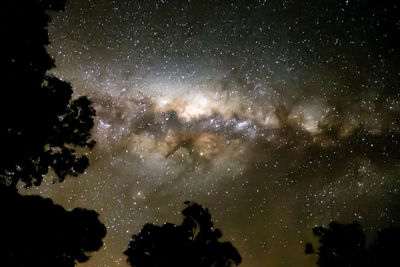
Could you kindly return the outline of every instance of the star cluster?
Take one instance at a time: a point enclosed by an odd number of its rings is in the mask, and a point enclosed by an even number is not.
[[[85,174],[58,184],[51,184],[52,174],[45,178],[46,184],[26,192],[48,196],[68,208],[79,206],[97,210],[108,231],[103,250],[94,254],[85,266],[128,266],[122,253],[127,247],[130,235],[138,232],[145,223],[181,222],[179,213],[186,199],[208,206],[216,224],[244,257],[242,266],[310,266],[316,259],[304,254],[304,243],[313,240],[311,230],[315,225],[326,225],[333,220],[344,222],[359,221],[366,230],[372,232],[381,227],[399,224],[399,179],[400,123],[398,46],[392,37],[399,31],[398,5],[389,1],[386,9],[370,1],[143,1],[89,1],[69,0],[64,12],[52,14],[53,20],[49,29],[51,44],[48,49],[56,62],[55,75],[72,83],[76,95],[88,95],[94,104],[97,114],[93,137],[98,143],[88,154],[90,165]]]

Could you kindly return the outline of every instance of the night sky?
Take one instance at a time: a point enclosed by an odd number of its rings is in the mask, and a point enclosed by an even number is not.
[[[64,12],[52,14],[53,20],[48,27],[51,44],[48,49],[57,66],[51,73],[72,84],[76,96],[87,95],[93,102],[97,113],[93,135],[98,144],[87,154],[91,164],[84,175],[53,184],[54,175],[49,173],[40,187],[20,191],[49,197],[68,209],[82,207],[96,210],[108,230],[104,247],[87,262],[77,266],[128,266],[123,251],[127,248],[131,234],[137,234],[145,223],[181,222],[185,200],[195,201],[209,208],[216,226],[222,230],[225,240],[232,242],[243,258],[242,267],[315,266],[316,257],[304,254],[304,243],[314,240],[311,229],[316,226],[326,226],[334,220],[345,224],[358,220],[368,234],[388,226],[400,226],[400,153],[400,91],[399,42],[394,38],[400,35],[400,5],[393,1],[374,1],[370,0],[282,1],[229,1],[221,0],[153,1],[69,0]]]

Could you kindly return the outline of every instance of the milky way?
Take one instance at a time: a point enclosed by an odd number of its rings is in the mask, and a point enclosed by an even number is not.
[[[131,235],[137,233],[145,223],[181,222],[180,211],[185,200],[197,201],[209,208],[216,225],[241,253],[244,267],[279,266],[312,266],[316,259],[304,254],[304,243],[313,240],[311,229],[317,225],[327,225],[332,219],[344,223],[358,220],[367,232],[373,232],[382,227],[399,224],[399,175],[400,123],[398,46],[393,37],[399,34],[398,6],[389,1],[387,10],[370,1],[109,1],[69,0],[64,12],[52,14],[53,20],[49,28],[51,44],[48,50],[58,66],[51,72],[72,84],[76,95],[87,95],[93,101],[97,114],[93,137],[98,143],[88,154],[91,164],[84,175],[55,184],[51,174],[46,177],[43,186],[25,191],[50,197],[67,208],[81,207],[96,209],[108,230],[105,246],[86,263],[78,266],[128,266],[122,252],[126,249]]]

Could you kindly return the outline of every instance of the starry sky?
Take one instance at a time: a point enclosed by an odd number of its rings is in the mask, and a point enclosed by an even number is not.
[[[216,226],[222,230],[224,240],[231,241],[243,258],[242,267],[262,267],[315,266],[316,257],[304,255],[304,243],[314,240],[311,229],[334,220],[344,223],[359,221],[368,234],[386,226],[400,226],[399,179],[400,165],[400,94],[399,41],[394,37],[400,34],[400,5],[394,1],[346,0],[265,1],[189,0],[183,1],[163,0],[155,1],[114,0],[68,0],[65,11],[51,14],[53,19],[48,28],[51,44],[47,49],[57,65],[50,73],[72,83],[76,96],[86,95],[92,100],[97,113],[92,134],[97,144],[88,154],[91,164],[84,175],[53,184],[54,174],[50,172],[40,187],[19,191],[48,197],[67,208],[82,207],[96,210],[108,230],[104,247],[87,262],[77,266],[128,266],[123,251],[127,248],[131,234],[137,233],[145,223],[181,222],[185,200],[195,201],[209,208]]]

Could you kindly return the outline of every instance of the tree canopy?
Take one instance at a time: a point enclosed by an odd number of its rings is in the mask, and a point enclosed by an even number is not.
[[[128,258],[128,262],[134,267],[150,267],[154,266],[163,267],[181,267],[185,266],[200,267],[227,267],[241,264],[241,258],[238,252],[230,242],[220,242],[219,240],[222,236],[220,229],[214,229],[210,213],[207,209],[195,203],[185,202],[188,206],[181,212],[184,218],[182,225],[178,225],[167,223],[161,226],[150,224],[144,225],[142,230],[137,235],[133,235],[128,248],[124,253]]]
[[[84,171],[88,164],[87,157],[76,152],[76,147],[92,147],[95,143],[90,138],[90,131],[93,126],[93,117],[95,113],[90,101],[85,97],[72,100],[72,88],[70,84],[48,74],[49,70],[55,66],[53,60],[47,52],[46,47],[49,43],[47,28],[50,18],[48,11],[59,11],[63,9],[66,0],[41,0],[24,1],[6,0],[1,3],[1,33],[2,39],[1,48],[2,89],[0,93],[0,142],[2,157],[0,164],[0,182],[8,186],[15,187],[20,180],[28,187],[41,184],[43,175],[47,173],[49,168],[53,168],[61,182],[67,175],[76,176]]]
[[[76,176],[84,171],[89,163],[87,157],[76,152],[76,147],[92,147],[94,142],[90,137],[90,131],[93,126],[93,118],[95,112],[86,96],[72,100],[72,88],[70,84],[47,73],[55,65],[45,47],[49,42],[47,27],[50,20],[49,10],[59,11],[64,8],[65,0],[4,0],[0,6],[1,34],[2,38],[0,56],[2,87],[0,94],[0,144],[2,156],[0,163],[0,240],[2,244],[0,251],[1,265],[13,267],[21,266],[44,267],[50,266],[71,267],[77,262],[86,262],[89,258],[89,252],[98,250],[102,245],[102,240],[106,233],[106,227],[98,220],[98,214],[94,211],[79,208],[69,211],[47,199],[37,196],[22,196],[17,191],[17,185],[20,180],[28,187],[41,184],[44,175],[52,167],[61,182],[68,175]]]
[[[314,235],[318,238],[320,245],[316,253],[309,242],[306,246],[306,254],[318,254],[318,259],[317,264],[321,267],[367,267],[390,266],[398,266],[398,261],[397,254],[400,250],[400,229],[396,228],[388,228],[379,230],[375,239],[368,245],[367,244],[365,235],[359,223],[355,222],[348,224],[342,224],[335,222],[331,222],[328,228],[322,227],[315,227],[313,230]]]
[[[2,245],[0,251],[1,265],[10,267],[31,266],[52,267],[56,266],[61,267],[74,267],[76,262],[86,262],[89,258],[88,252],[96,251],[103,245],[102,240],[106,234],[106,228],[98,219],[98,215],[95,211],[77,208],[71,211],[67,211],[62,207],[53,203],[51,199],[45,199],[39,196],[22,196],[15,191],[0,184],[1,191],[0,198],[2,217],[0,224],[0,238]]]

